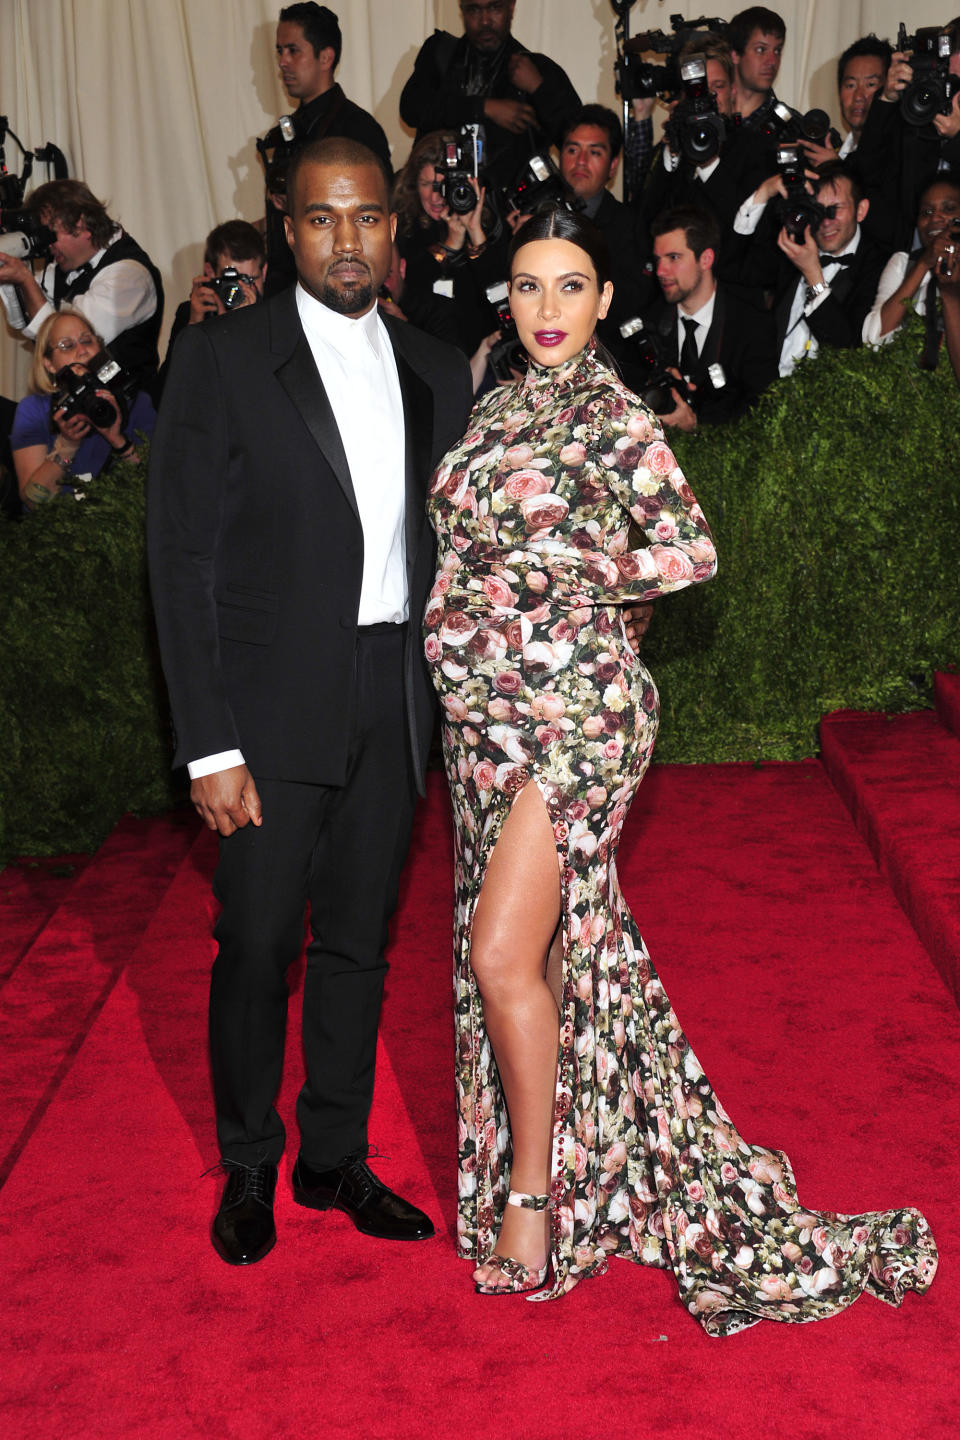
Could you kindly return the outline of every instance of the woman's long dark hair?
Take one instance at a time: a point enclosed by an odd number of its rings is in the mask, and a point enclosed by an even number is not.
[[[582,249],[591,259],[600,291],[611,277],[608,247],[603,234],[587,218],[560,205],[551,203],[538,208],[514,235],[510,245],[508,255],[511,274],[515,255],[522,246],[534,241],[556,238],[568,241]]]

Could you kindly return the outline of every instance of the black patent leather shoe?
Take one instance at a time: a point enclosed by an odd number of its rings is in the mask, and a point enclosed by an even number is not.
[[[229,1175],[212,1229],[212,1242],[217,1252],[226,1263],[239,1266],[257,1263],[272,1249],[276,1239],[273,1204],[278,1172],[276,1165],[262,1164],[252,1167],[225,1160],[223,1167]]]
[[[347,1158],[336,1167],[325,1171],[314,1171],[299,1156],[292,1175],[294,1200],[300,1205],[320,1210],[337,1209],[348,1215],[360,1232],[376,1237],[397,1240],[425,1240],[435,1235],[434,1227],[427,1215],[390,1190],[374,1175],[363,1159]]]

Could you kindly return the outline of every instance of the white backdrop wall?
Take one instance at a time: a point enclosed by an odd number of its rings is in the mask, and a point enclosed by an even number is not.
[[[83,178],[150,253],[164,274],[167,323],[199,267],[204,236],[214,224],[232,217],[255,220],[263,211],[262,178],[253,141],[290,108],[274,65],[273,43],[279,0],[0,0],[0,110],[29,149],[53,140],[66,153],[72,175]],[[422,40],[437,26],[460,33],[458,0],[331,0],[344,32],[344,52],[338,76],[348,96],[373,112],[389,136],[396,166],[404,161],[412,140],[398,116],[398,98]],[[901,17],[911,26],[940,23],[952,17],[931,0],[839,0],[779,0],[789,34],[777,92],[802,109],[818,104],[836,115],[835,60],[847,43],[870,30],[893,39]],[[614,13],[609,0],[518,0],[513,32],[531,49],[546,52],[566,69],[583,100],[617,105],[613,84]],[[669,14],[732,16],[741,7],[737,0],[636,0],[630,29],[669,28]],[[17,398],[25,392],[29,365],[28,349],[10,333],[0,331],[0,393]],[[7,142],[7,168],[20,170],[15,144]],[[37,165],[35,180],[46,179],[45,167]]]

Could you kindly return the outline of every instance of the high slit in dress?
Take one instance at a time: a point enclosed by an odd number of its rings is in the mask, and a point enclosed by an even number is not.
[[[562,986],[552,1163],[552,1284],[543,1298],[558,1297],[584,1277],[602,1273],[613,1254],[674,1271],[682,1301],[711,1335],[729,1334],[761,1320],[806,1321],[834,1314],[866,1290],[892,1305],[928,1286],[936,1269],[937,1251],[925,1219],[913,1208],[848,1216],[802,1209],[786,1154],[744,1142],[714,1094],[674,1014],[617,882],[616,851],[629,806],[651,758],[658,718],[657,689],[624,635],[623,606],[712,578],[717,560],[709,528],[654,418],[598,359],[594,344],[555,370],[533,366],[523,381],[482,398],[463,437],[433,476],[428,505],[439,543],[440,566],[425,615],[424,648],[442,706],[444,755],[455,817],[455,994],[459,1164],[458,1250],[477,1264],[493,1250],[509,1186],[510,1125],[470,960],[472,922],[484,874],[512,800],[530,782],[536,783],[553,826],[561,881]]]

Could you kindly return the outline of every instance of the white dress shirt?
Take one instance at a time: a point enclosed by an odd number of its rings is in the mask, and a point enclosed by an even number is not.
[[[347,460],[362,525],[364,548],[362,583],[357,623],[362,626],[385,622],[401,623],[408,617],[409,601],[406,580],[404,523],[405,515],[405,430],[399,378],[392,345],[376,305],[356,319],[338,314],[297,285],[296,302],[301,322],[335,418]],[[188,762],[188,774],[193,779],[244,763],[242,752],[233,750]]]
[[[695,321],[698,327],[693,336],[697,349],[697,355],[701,355],[706,337],[712,324],[716,298],[716,288],[713,292],[707,302],[695,312],[688,313],[678,304],[677,309],[677,331],[678,355],[680,355],[686,336],[686,329],[682,323],[684,319]]]
[[[891,342],[899,327],[882,334],[881,310],[886,302],[902,284],[910,267],[910,257],[908,252],[900,251],[894,253],[887,262],[879,280],[877,293],[873,307],[864,322],[862,336],[864,343],[874,345]],[[920,316],[925,316],[930,277],[928,272],[924,277],[913,297],[913,307]],[[905,305],[901,314],[905,316],[909,307]]]
[[[794,295],[786,333],[779,361],[779,373],[781,377],[791,374],[798,360],[804,355],[814,358],[818,350],[818,342],[811,332],[806,322],[808,317],[827,299],[829,289],[807,303],[806,298],[807,281],[800,274]],[[843,268],[837,264],[822,259],[821,264],[824,281],[829,286]],[[839,255],[855,254],[859,246],[861,233],[859,224],[851,241]]]
[[[108,345],[121,333],[143,322],[156,312],[157,296],[154,281],[145,266],[130,257],[109,264],[100,274],[96,273],[109,247],[103,247],[93,255],[88,263],[95,272],[87,291],[64,302],[80,313],[94,332]],[[0,293],[11,324],[29,339],[34,340],[44,320],[55,311],[52,302],[55,266],[52,262],[45,267],[40,280],[40,287],[48,299],[28,322],[24,315],[15,286],[0,285]],[[125,232],[118,226],[110,237],[109,245],[113,245]],[[79,271],[73,270],[67,276],[68,284]]]

